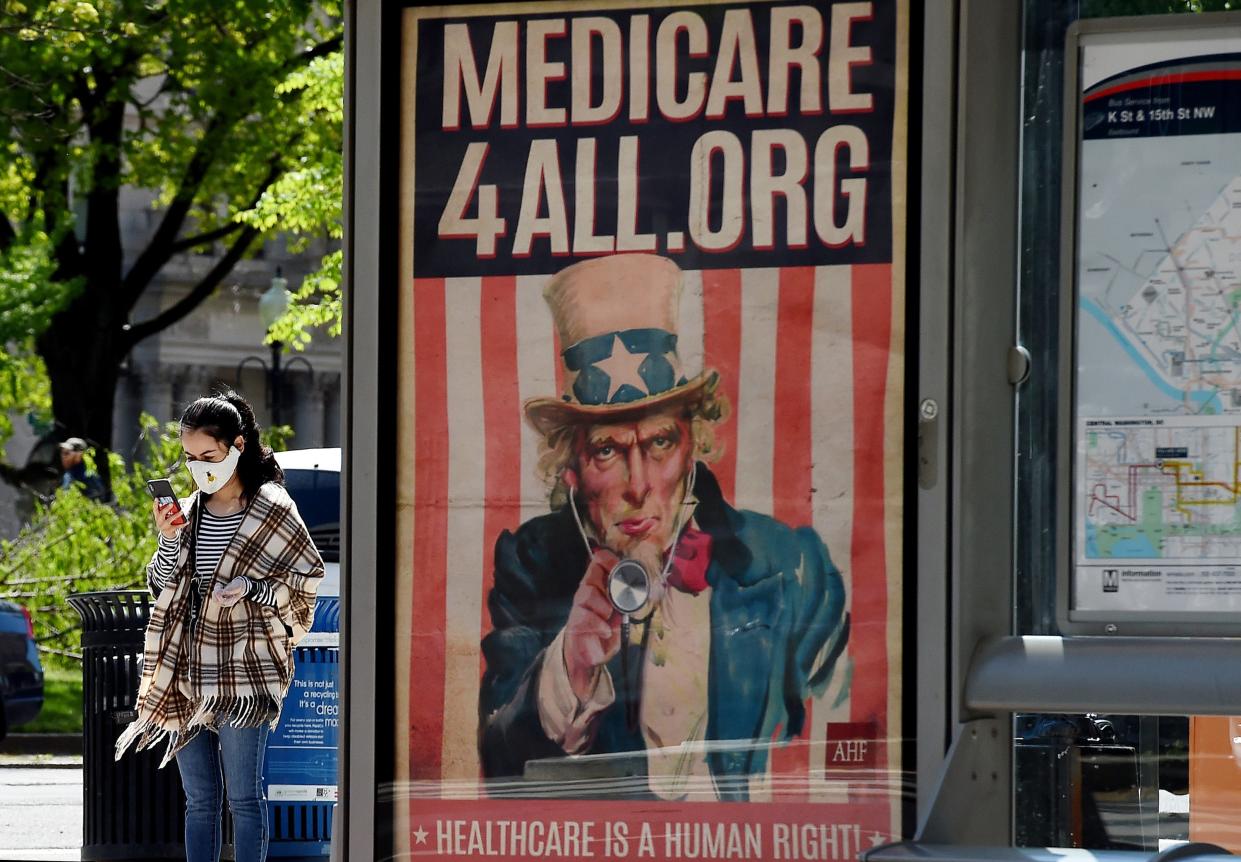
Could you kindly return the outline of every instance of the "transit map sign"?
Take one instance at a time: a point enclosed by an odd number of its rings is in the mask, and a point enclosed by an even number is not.
[[[397,763],[398,851],[433,859],[845,859],[902,835],[902,584],[907,63],[908,11],[903,0],[804,3],[600,1],[411,6],[403,16],[400,106],[400,333],[397,447]]]
[[[1167,613],[1220,613],[1241,608],[1241,36],[1218,30],[1187,34],[1143,32],[1084,42],[1081,47],[1076,270],[1076,392],[1073,607],[1077,610]]]

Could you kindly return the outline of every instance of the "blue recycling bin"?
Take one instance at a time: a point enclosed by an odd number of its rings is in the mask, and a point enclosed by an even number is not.
[[[269,856],[285,859],[322,860],[329,856],[333,815],[337,794],[337,766],[340,716],[339,683],[339,597],[321,596],[317,599],[312,629],[295,649],[295,673],[277,727],[268,738],[263,781],[269,808]]]

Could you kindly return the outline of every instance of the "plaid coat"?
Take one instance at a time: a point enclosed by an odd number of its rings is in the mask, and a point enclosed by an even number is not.
[[[293,648],[312,625],[316,590],[324,573],[323,561],[285,488],[269,482],[260,488],[216,569],[193,630],[189,627],[192,580],[190,545],[193,529],[182,530],[174,584],[160,591],[154,577],[155,560],[147,567],[148,584],[155,598],[146,632],[136,718],[122,733],[116,744],[116,759],[133,743],[140,750],[168,740],[162,767],[204,727],[276,725],[283,700],[293,676]],[[212,599],[211,590],[243,574],[254,580],[266,579],[275,586],[278,609],[244,599],[227,608]],[[197,492],[181,505],[191,523],[202,496]]]

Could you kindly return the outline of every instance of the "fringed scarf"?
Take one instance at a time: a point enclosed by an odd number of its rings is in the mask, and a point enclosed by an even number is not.
[[[193,579],[190,529],[183,530],[174,585],[158,591],[154,575],[155,559],[148,568],[148,583],[156,596],[145,635],[142,671],[137,704],[137,718],[119,735],[115,755],[118,760],[132,744],[138,751],[168,741],[161,768],[203,728],[277,726],[282,703],[293,676],[293,648],[312,625],[316,590],[324,572],[324,564],[294,504],[283,487],[270,482],[261,487],[217,566],[194,625],[190,626]],[[228,608],[212,599],[212,590],[243,574],[254,580],[267,579],[275,588],[277,609],[244,599]],[[182,506],[194,524],[194,508],[202,502],[198,491]]]

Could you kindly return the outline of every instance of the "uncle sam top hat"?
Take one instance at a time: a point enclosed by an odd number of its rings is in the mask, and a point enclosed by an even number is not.
[[[623,254],[585,260],[563,270],[551,278],[543,292],[561,340],[566,390],[559,398],[534,398],[524,404],[528,421],[543,435],[569,424],[620,421],[683,402],[691,403],[714,390],[719,376],[713,371],[686,378],[677,351],[681,272],[676,262],[651,254]]]

